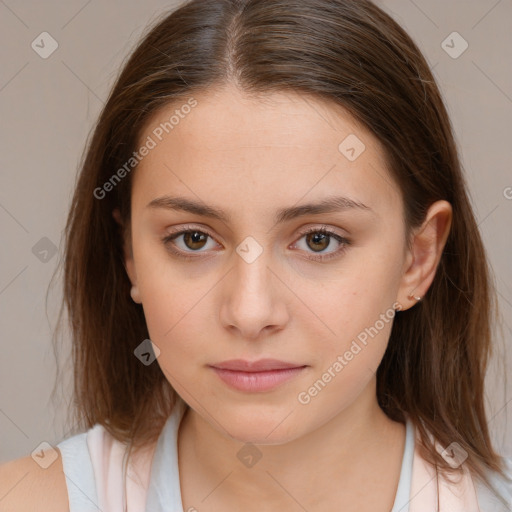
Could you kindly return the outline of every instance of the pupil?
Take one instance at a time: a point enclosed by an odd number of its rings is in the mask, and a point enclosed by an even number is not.
[[[190,232],[185,234],[185,236],[186,240],[191,239],[192,239],[192,244],[197,244],[197,243],[201,244],[201,238],[204,238],[204,234],[203,234],[199,232]],[[199,248],[197,247],[190,247],[193,248]]]
[[[321,233],[315,233],[311,235],[309,235],[310,239],[313,238],[314,242],[312,243],[317,244],[322,241],[324,242],[323,246],[318,250],[320,251],[324,249],[325,249],[328,244],[325,243],[329,236]]]

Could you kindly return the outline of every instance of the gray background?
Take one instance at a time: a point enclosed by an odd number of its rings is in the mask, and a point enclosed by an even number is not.
[[[106,98],[121,62],[134,46],[145,27],[160,13],[171,8],[176,3],[155,0],[122,2],[118,1],[78,0],[37,2],[33,0],[0,0],[0,107],[1,111],[0,158],[0,321],[1,331],[0,384],[0,462],[30,454],[43,440],[56,445],[66,434],[64,415],[69,397],[71,375],[67,364],[61,400],[50,401],[56,369],[51,342],[61,296],[60,273],[49,290],[47,310],[45,300],[52,275],[62,254],[61,237],[80,159],[87,136]],[[384,0],[379,3],[412,35],[433,67],[451,116],[479,223],[495,274],[503,320],[503,332],[495,361],[511,360],[512,330],[512,285],[510,224],[512,207],[511,141],[512,125],[512,76],[510,64],[512,0],[441,1]],[[512,455],[512,433],[510,428],[512,387],[506,388],[494,365],[489,372],[487,395],[491,428],[498,450],[505,454]],[[30,45],[45,30],[58,42],[58,49],[46,59],[41,58]],[[442,42],[454,31],[460,33],[470,46],[457,58],[453,58],[442,48]],[[69,355],[69,339],[65,343],[60,356],[64,361]],[[460,40],[449,40],[453,52],[462,49]],[[52,243],[58,252],[52,254]]]

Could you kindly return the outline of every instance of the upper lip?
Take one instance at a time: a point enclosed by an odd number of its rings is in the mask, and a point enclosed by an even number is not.
[[[291,363],[274,359],[262,359],[255,361],[251,361],[240,359],[235,359],[209,365],[217,368],[238,371],[251,372],[255,372],[275,370],[283,369],[296,368],[306,366],[301,364]]]

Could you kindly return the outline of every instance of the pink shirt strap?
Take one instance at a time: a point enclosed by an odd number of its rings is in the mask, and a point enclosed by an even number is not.
[[[462,464],[462,474],[450,477],[454,483],[448,481],[440,474],[437,478],[435,467],[422,458],[419,452],[419,434],[417,434],[412,473],[409,512],[434,512],[438,510],[438,493],[440,509],[452,512],[480,512],[478,501],[472,477],[466,466]]]

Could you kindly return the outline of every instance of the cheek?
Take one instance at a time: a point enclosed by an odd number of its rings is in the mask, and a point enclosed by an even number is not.
[[[168,350],[171,345],[176,352],[182,349],[192,351],[199,341],[205,338],[205,332],[211,324],[211,312],[208,308],[208,290],[212,290],[213,284],[191,281],[186,277],[175,275],[156,275],[148,273],[143,281],[143,305],[146,322],[151,339],[157,344],[162,351]]]
[[[331,315],[333,330],[335,330],[335,336],[324,337],[324,342],[321,348],[322,355],[320,364],[314,376],[324,381],[337,382],[330,389],[344,389],[343,396],[349,400],[352,393],[356,394],[374,375],[385,352],[396,312],[393,307],[391,301],[384,300],[377,294],[371,296],[367,295],[353,294],[350,301],[340,301],[341,306],[336,316],[334,310]],[[337,378],[329,380],[329,376],[334,374]]]
[[[200,279],[191,279],[186,265],[173,259],[164,246],[163,242],[153,239],[141,230],[133,245],[134,256],[138,286],[142,297],[144,312],[148,329],[155,342],[159,339],[165,343],[166,339],[171,338],[172,334],[182,319],[186,319],[186,317],[203,294],[207,283]]]
[[[207,335],[213,325],[211,297],[208,292],[214,291],[215,284],[218,280],[213,273],[208,272],[201,276],[193,276],[187,269],[186,264],[171,262],[169,256],[163,251],[148,245],[137,252],[137,276],[143,301],[144,314],[150,338],[161,351],[157,361],[168,379],[178,392],[187,393],[179,385],[189,383],[194,369],[208,361],[208,350],[212,349],[212,338]]]
[[[314,307],[320,308],[322,320],[330,327],[331,333],[326,335],[324,328],[322,336],[323,340],[321,362],[315,373],[315,378],[320,379],[320,388],[326,382],[324,398],[331,397],[338,400],[341,395],[347,402],[355,397],[374,375],[386,350],[396,312],[394,308],[401,274],[400,258],[396,250],[390,249],[359,254],[343,273],[324,290],[324,306],[319,300]],[[309,295],[311,301],[314,295]]]
[[[328,316],[336,336],[330,335],[310,338],[316,342],[310,348],[311,352],[319,355],[311,374],[302,383],[294,399],[302,413],[313,419],[319,426],[340,412],[348,408],[364,394],[367,400],[373,400],[374,390],[368,385],[375,376],[378,367],[386,350],[392,326],[396,313],[390,300],[385,299],[386,293],[385,287],[373,286],[361,289],[360,285],[369,275],[356,275],[339,282],[346,288],[336,296],[339,306],[334,306],[333,302],[329,302]]]
[[[391,247],[367,247],[359,249],[344,260],[343,264],[335,274],[335,278],[328,281],[320,290],[316,290],[312,287],[304,290],[306,301],[311,310],[319,312],[319,316],[331,331],[331,336],[325,338],[334,340],[333,347],[337,349],[345,343],[372,326],[387,312],[388,317],[394,314],[393,306],[395,302],[400,283],[401,271],[401,261],[399,251]],[[379,330],[386,330],[379,321]]]
[[[152,286],[147,286],[146,291],[151,291],[144,299],[144,313],[150,338],[160,350],[157,362],[168,381],[179,394],[187,400],[193,400],[195,395],[194,390],[197,386],[196,379],[198,368],[207,362],[208,355],[212,348],[211,339],[204,334],[210,330],[205,326],[211,323],[204,308],[205,301],[200,301],[203,294],[198,290],[194,290],[188,293],[178,292],[175,287],[176,281],[172,289],[164,285],[168,282],[160,279]]]

